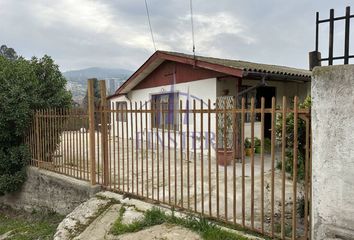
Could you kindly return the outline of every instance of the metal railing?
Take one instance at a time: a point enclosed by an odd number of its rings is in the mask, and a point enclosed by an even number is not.
[[[346,7],[346,12],[344,16],[334,17],[334,9],[330,9],[330,17],[327,19],[320,19],[319,12],[316,12],[316,28],[315,47],[315,51],[310,54],[310,66],[311,70],[314,66],[320,66],[322,61],[327,61],[329,65],[333,65],[333,60],[344,60],[344,64],[349,64],[349,59],[354,58],[354,55],[350,55],[350,45],[349,47],[350,39],[350,22],[353,17],[354,19],[354,14],[351,14],[350,7]],[[344,20],[344,54],[341,56],[333,56],[334,50],[334,42],[335,22]],[[329,32],[328,57],[322,59],[319,50],[319,29],[320,25],[325,23],[329,23]]]
[[[288,99],[283,97],[281,106],[276,108],[276,98],[271,99],[271,108],[265,108],[265,99],[261,98],[261,108],[255,108],[255,100],[252,98],[250,108],[246,108],[244,98],[238,102],[233,98],[222,108],[213,107],[211,100],[204,100],[179,101],[171,107],[156,107],[156,102],[130,102],[127,109],[116,109],[109,107],[102,100],[99,108],[94,108],[92,96],[89,100],[89,113],[74,109],[56,109],[40,110],[35,113],[32,127],[26,141],[30,147],[32,155],[31,165],[46,169],[102,185],[107,189],[171,206],[175,208],[200,214],[206,217],[231,224],[235,224],[269,236],[284,239],[310,238],[310,215],[311,177],[310,130],[309,109],[298,108],[298,98],[294,97],[292,105],[288,107]],[[251,123],[245,123],[246,113],[251,115]],[[271,129],[265,129],[265,121],[271,121]],[[265,138],[265,131],[270,131],[270,139]],[[259,122],[254,121],[256,113],[260,115]],[[118,117],[126,114],[126,118]]]

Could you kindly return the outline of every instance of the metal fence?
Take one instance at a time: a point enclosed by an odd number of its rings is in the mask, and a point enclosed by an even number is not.
[[[107,105],[103,98],[100,108],[94,108],[92,95],[89,95],[89,113],[76,109],[54,109],[40,110],[35,113],[32,127],[26,141],[30,147],[32,155],[31,165],[89,181],[93,184],[100,184],[109,190],[168,205],[175,208],[200,214],[212,219],[242,226],[265,235],[287,239],[309,238],[311,173],[310,130],[309,109],[298,108],[298,97],[290,100],[283,97],[281,106],[276,106],[275,97],[271,101],[271,108],[265,108],[265,98],[261,99],[260,108],[256,108],[255,99],[251,100],[250,107],[246,107],[245,99],[224,98],[218,99],[215,106],[210,100],[175,101],[171,103],[151,102],[128,103],[127,108],[117,108]],[[270,129],[265,129],[266,121],[270,121]],[[271,134],[269,139],[264,136],[267,131]]]

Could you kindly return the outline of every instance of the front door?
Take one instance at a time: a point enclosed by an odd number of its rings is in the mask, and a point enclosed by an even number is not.
[[[275,97],[276,93],[276,88],[274,87],[259,87],[258,89],[257,87],[256,96],[257,108],[261,108],[261,98],[264,97],[265,99],[265,108],[271,108],[272,106],[272,97]],[[271,137],[271,130],[270,132],[271,126],[271,114],[265,114],[264,119],[264,137],[270,139]]]

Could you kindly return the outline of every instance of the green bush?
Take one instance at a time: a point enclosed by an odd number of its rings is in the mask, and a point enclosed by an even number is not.
[[[49,56],[45,56],[40,59],[34,58],[27,60],[21,57],[11,58],[6,55],[0,54],[0,155],[0,195],[18,190],[26,178],[26,173],[25,169],[30,159],[29,148],[24,145],[24,139],[31,124],[34,109],[54,107],[66,107],[70,106],[72,101],[70,92],[65,90],[66,80],[61,74],[58,67]]]
[[[286,115],[286,150],[285,167],[285,171],[293,176],[293,171],[294,137],[294,115],[295,114],[291,113]],[[306,133],[306,124],[304,120],[298,117],[298,145],[297,152],[298,156],[297,167],[298,168],[297,175],[297,180],[303,180],[305,176],[305,155]],[[278,114],[276,120],[276,136],[278,141],[281,141],[282,135],[282,114]],[[311,104],[311,98],[309,95],[304,101],[304,102],[299,104],[299,108],[303,109],[310,108]],[[282,163],[278,162],[277,166],[278,170],[282,168]]]

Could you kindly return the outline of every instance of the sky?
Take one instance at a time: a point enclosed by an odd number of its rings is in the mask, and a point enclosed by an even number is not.
[[[63,71],[92,67],[121,68],[134,71],[146,61],[155,51],[152,42],[146,12],[144,0],[0,0],[0,45],[4,44],[15,49],[19,55],[29,58],[33,56],[41,57],[45,54],[50,55]],[[329,8],[335,8],[335,16],[344,15],[345,7],[351,5],[354,13],[354,5],[352,0],[199,0],[193,0],[193,8],[196,54],[204,56],[234,59],[302,68],[308,68],[308,52],[314,50],[315,16],[316,11],[320,11],[320,18],[329,18]],[[147,0],[157,50],[162,50],[192,53],[192,42],[190,6],[190,0]],[[342,54],[343,24],[338,22],[335,26],[335,54]],[[320,26],[320,51],[326,56],[328,45],[328,25]],[[350,47],[354,53],[354,44]]]

